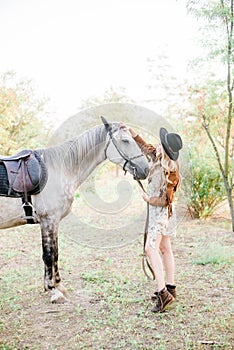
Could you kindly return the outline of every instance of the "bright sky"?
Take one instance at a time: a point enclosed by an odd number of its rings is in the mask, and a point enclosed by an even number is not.
[[[95,95],[100,95],[111,86],[115,87],[124,86],[131,98],[143,100],[146,89],[147,81],[147,57],[155,58],[161,49],[168,54],[178,74],[185,75],[188,59],[195,55],[194,39],[197,23],[186,15],[185,0],[0,0],[0,23],[1,43],[0,66],[1,73],[10,70],[14,70],[20,78],[25,78],[33,79],[39,94],[50,98],[50,108],[59,119],[64,119],[76,113],[81,101]]]

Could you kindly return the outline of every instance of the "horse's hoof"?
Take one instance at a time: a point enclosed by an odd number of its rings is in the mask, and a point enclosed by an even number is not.
[[[67,296],[67,291],[65,287],[64,288],[63,284],[59,284],[56,286],[56,290],[57,288],[66,298]]]
[[[66,297],[64,296],[62,292],[61,292],[57,289],[53,289],[51,292],[51,302],[54,303],[66,303],[68,301]]]

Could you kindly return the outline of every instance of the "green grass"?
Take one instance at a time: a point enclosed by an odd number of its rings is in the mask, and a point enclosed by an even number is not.
[[[155,288],[154,282],[148,282],[141,269],[142,237],[133,243],[117,249],[99,249],[85,248],[68,239],[68,235],[60,234],[60,265],[62,277],[68,290],[69,303],[61,305],[51,305],[49,295],[43,292],[43,265],[41,257],[40,235],[35,237],[34,228],[29,227],[18,232],[5,230],[1,231],[0,242],[4,253],[1,257],[0,320],[0,350],[97,350],[222,350],[232,350],[233,338],[233,313],[231,301],[233,270],[233,263],[231,257],[231,236],[216,225],[216,234],[213,225],[201,225],[199,221],[183,222],[180,228],[178,236],[173,242],[176,260],[176,277],[178,293],[178,300],[164,313],[156,315],[150,311],[153,305],[150,297]],[[28,254],[16,253],[23,241]],[[31,239],[33,233],[35,239]]]
[[[225,264],[232,264],[234,260],[233,250],[232,247],[228,246],[224,246],[219,242],[214,242],[207,245],[204,247],[199,247],[198,257],[194,259],[193,263],[197,265],[205,265],[210,264],[214,265]]]

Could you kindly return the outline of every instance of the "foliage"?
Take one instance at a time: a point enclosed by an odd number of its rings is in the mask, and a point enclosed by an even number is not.
[[[37,99],[31,82],[27,80],[17,80],[14,73],[9,72],[4,74],[0,78],[0,138],[1,142],[0,145],[0,153],[8,155],[13,153],[23,148],[34,148],[42,146],[46,139],[47,133],[45,126],[40,118],[40,114],[44,111],[46,101]]]
[[[209,60],[215,60],[219,59],[222,64],[226,65],[227,59],[226,31],[226,25],[227,23],[231,24],[233,14],[232,16],[231,2],[228,0],[215,0],[211,1],[207,0],[189,0],[187,3],[187,8],[189,12],[194,16],[201,22],[201,26],[200,30],[201,34],[201,43],[203,47],[207,52]]]
[[[199,86],[195,85],[192,90],[192,96],[191,100],[193,105],[193,112],[196,117],[197,125],[202,124],[203,119],[202,115],[206,115],[206,121],[217,145],[220,151],[221,157],[223,157],[225,152],[226,130],[228,108],[227,103],[227,92],[225,86],[224,80],[212,80],[212,75],[207,81]],[[230,160],[234,157],[234,143],[230,142],[229,153]],[[234,125],[231,125],[231,135],[234,135]],[[224,158],[221,159],[224,161]]]
[[[190,176],[184,179],[184,188],[188,202],[187,204],[192,217],[197,218],[206,218],[210,216],[214,211],[218,204],[224,200],[225,196],[225,192],[221,175],[219,171],[213,166],[212,161],[209,161],[207,157],[201,158],[199,155],[198,151],[193,149],[194,154],[190,150],[190,169],[191,173]]]
[[[178,131],[183,137],[184,144],[186,145],[186,153],[181,157],[182,185],[182,191],[178,191],[178,196],[184,195],[181,199],[185,202],[192,217],[195,218],[207,218],[211,216],[217,207],[225,198],[225,191],[221,175],[216,165],[215,156],[212,147],[207,141],[206,135],[203,131],[201,124],[198,118],[193,118],[193,120],[181,120],[177,127]]]
[[[233,196],[232,192],[234,187],[233,176],[234,169],[233,164],[233,157],[234,149],[233,145],[234,133],[233,122],[234,108],[233,103],[234,77],[234,39],[233,35],[234,11],[234,4],[233,0],[216,0],[212,1],[202,0],[190,0],[187,7],[190,12],[203,21],[203,28],[206,32],[203,42],[205,42],[208,52],[209,63],[213,60],[217,64],[219,60],[219,72],[221,67],[225,69],[226,81],[222,80],[217,80],[208,81],[206,86],[201,86],[197,91],[197,96],[196,113],[204,129],[215,154],[216,161],[223,181],[229,205],[232,222],[232,229],[234,232],[234,211]]]

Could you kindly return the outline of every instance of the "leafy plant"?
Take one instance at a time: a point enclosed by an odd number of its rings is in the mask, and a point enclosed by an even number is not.
[[[35,92],[31,82],[26,80],[20,80],[16,79],[15,74],[11,72],[9,72],[0,76],[0,153],[8,155],[23,148],[36,148],[44,145],[48,136],[48,129],[47,131],[41,117],[44,111],[46,100],[40,100],[35,96]]]
[[[213,84],[210,84],[211,89],[203,88],[199,89],[199,95],[197,107],[197,114],[205,131],[211,145],[214,151],[218,167],[221,174],[228,201],[232,222],[232,231],[234,231],[234,214],[233,191],[234,187],[233,178],[233,156],[234,152],[233,141],[233,124],[234,102],[234,81],[233,77],[234,69],[234,24],[234,0],[214,0],[214,1],[200,0],[196,1],[190,0],[187,3],[188,10],[198,18],[203,20],[203,28],[207,34],[203,36],[203,42],[208,49],[208,55],[209,63],[219,61],[220,65],[224,65],[226,72],[226,81],[216,83],[213,78]]]
[[[210,216],[214,211],[218,204],[224,200],[225,196],[225,191],[221,175],[217,168],[214,168],[207,159],[203,160],[199,156],[191,155],[190,167],[191,173],[189,177],[184,180],[184,188],[186,193],[187,199],[187,203],[190,213],[193,218],[206,218]]]

